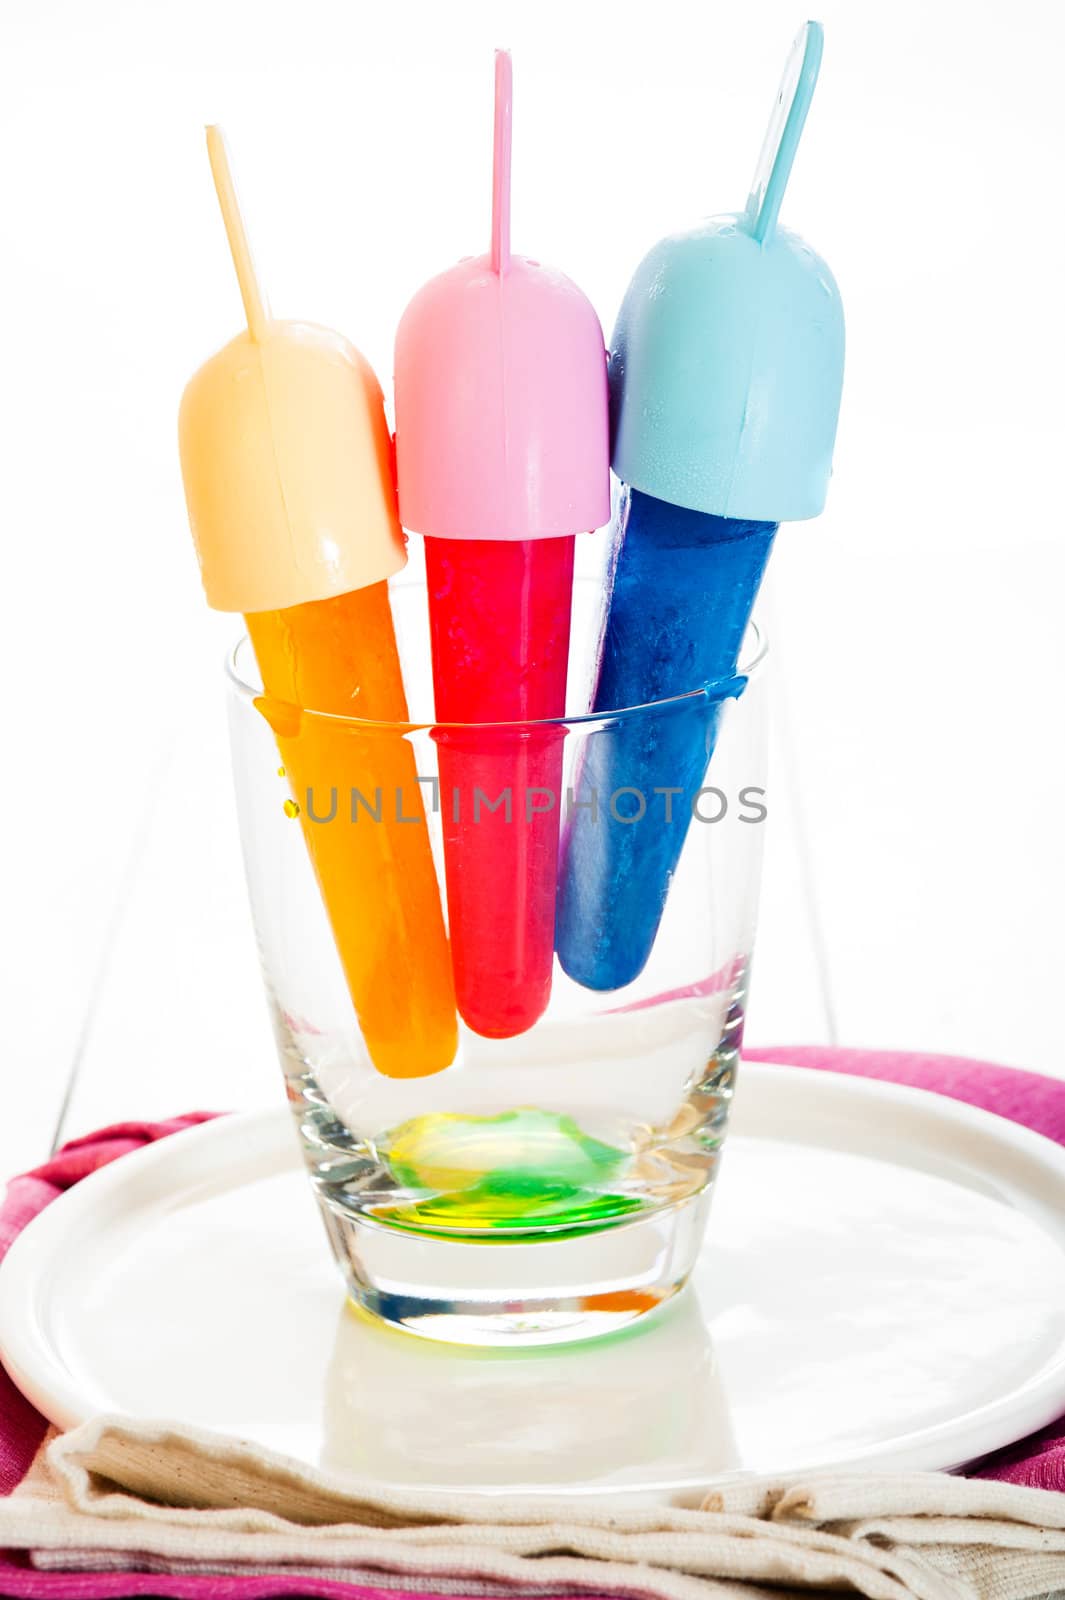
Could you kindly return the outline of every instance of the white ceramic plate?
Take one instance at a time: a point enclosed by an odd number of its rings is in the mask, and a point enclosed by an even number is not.
[[[439,1346],[373,1325],[346,1305],[284,1110],[232,1117],[171,1137],[82,1181],[25,1229],[0,1270],[0,1353],[18,1385],[49,1418],[66,1427],[101,1411],[176,1419],[251,1438],[302,1460],[394,1484],[630,1492],[682,1499],[721,1474],[836,1465],[951,1468],[1021,1436],[1065,1410],[1065,1151],[1009,1122],[928,1093],[797,1068],[745,1065],[707,1242],[691,1288],[647,1326],[588,1346],[499,1352]]]

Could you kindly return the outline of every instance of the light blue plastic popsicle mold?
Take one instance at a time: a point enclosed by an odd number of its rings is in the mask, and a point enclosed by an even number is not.
[[[844,327],[840,294],[827,264],[801,239],[776,222],[817,79],[824,41],[820,23],[807,22],[790,53],[746,208],[742,213],[713,217],[692,229],[660,240],[637,268],[618,315],[609,353],[614,472],[624,483],[671,504],[724,517],[777,522],[812,518],[823,509],[832,461],[843,377]]]

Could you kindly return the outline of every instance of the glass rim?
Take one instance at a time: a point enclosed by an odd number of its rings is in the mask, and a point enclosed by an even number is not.
[[[249,683],[239,667],[238,658],[246,648],[255,658],[249,635],[244,632],[226,653],[225,672],[231,689],[247,702],[266,701],[270,704],[356,729],[403,734],[426,731],[445,730],[455,733],[482,732],[486,729],[505,731],[586,728],[596,725],[611,725],[649,713],[699,703],[711,704],[740,699],[750,678],[758,672],[769,650],[766,630],[751,620],[744,635],[744,647],[735,673],[706,682],[682,694],[611,710],[591,711],[553,718],[523,719],[472,723],[417,719],[390,721],[355,717],[292,704],[277,697],[267,695],[261,683]]]

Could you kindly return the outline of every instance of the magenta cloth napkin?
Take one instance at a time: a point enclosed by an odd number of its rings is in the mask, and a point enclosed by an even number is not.
[[[1065,1083],[1035,1074],[959,1058],[814,1046],[747,1050],[746,1059],[780,1062],[888,1080],[942,1093],[1014,1120],[1065,1145]],[[38,1572],[18,1552],[0,1551],[0,1595],[26,1600],[97,1600],[136,1595],[173,1597],[177,1600],[262,1600],[267,1597],[304,1595],[329,1600],[400,1600],[400,1591],[281,1575],[239,1577],[204,1574]],[[0,1214],[0,1259],[22,1228],[64,1190],[109,1162],[156,1139],[208,1119],[211,1113],[197,1113],[155,1124],[129,1123],[116,1125],[67,1144],[45,1164],[11,1181]],[[986,1459],[971,1474],[1065,1492],[1065,1424],[1064,1420]],[[46,1431],[46,1421],[23,1397],[0,1366],[0,1494],[10,1493],[25,1475]]]

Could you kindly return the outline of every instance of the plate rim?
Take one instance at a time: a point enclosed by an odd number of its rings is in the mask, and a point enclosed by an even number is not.
[[[289,1106],[282,1104],[214,1116],[129,1153],[90,1174],[55,1198],[19,1232],[0,1264],[0,1360],[20,1392],[54,1425],[67,1430],[98,1414],[85,1400],[59,1352],[46,1336],[39,1308],[73,1222],[110,1204],[128,1188],[148,1190],[131,1213],[161,1201],[157,1168],[187,1163],[192,1151],[203,1149],[204,1190],[234,1188],[257,1166],[263,1177],[300,1169],[300,1152]],[[753,1060],[744,1060],[738,1078],[737,1099],[753,1081],[769,1094],[774,1084],[840,1101],[850,1112],[885,1101],[923,1121],[967,1132],[1031,1171],[1028,1215],[1053,1235],[1065,1256],[1065,1205],[1055,1231],[1037,1211],[1037,1181],[1049,1182],[1065,1196],[1065,1147],[1024,1125],[934,1090],[820,1068]],[[889,1446],[874,1444],[807,1470],[955,1470],[1021,1439],[1058,1418],[1065,1407],[1065,1337],[1058,1352],[1028,1380],[956,1418],[948,1418],[892,1439]],[[470,1486],[469,1494],[540,1493],[622,1496],[677,1493],[677,1485],[610,1488],[574,1486],[526,1489],[520,1486]],[[212,1146],[230,1146],[237,1139],[244,1145],[244,1161],[227,1161],[227,1182],[209,1183]],[[707,1474],[706,1485],[751,1472],[744,1468]],[[1017,1204],[1007,1187],[996,1186],[1004,1203]],[[173,1194],[178,1201],[195,1187],[187,1182]],[[435,1486],[421,1485],[426,1493],[437,1492]]]

